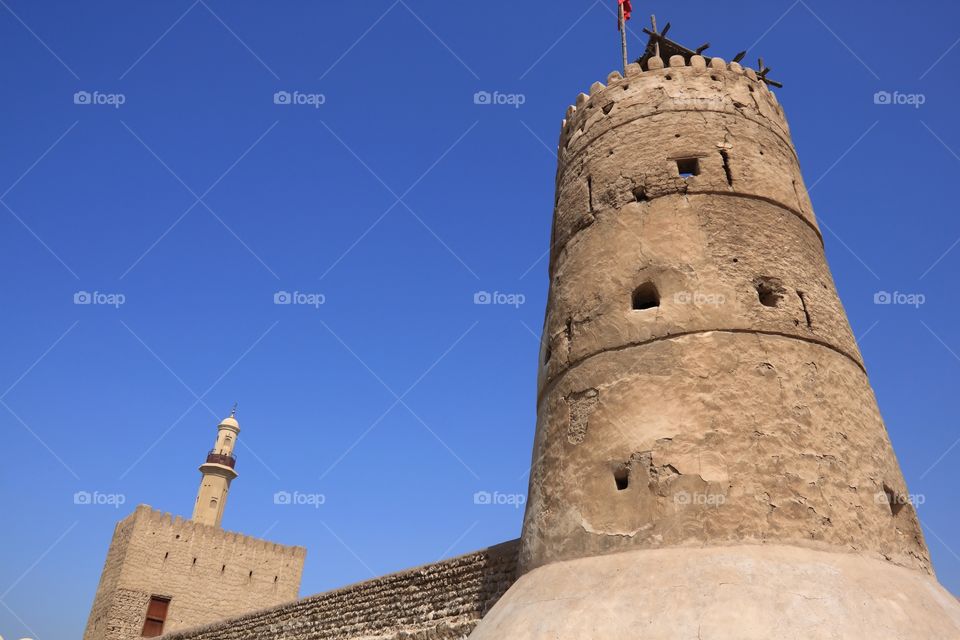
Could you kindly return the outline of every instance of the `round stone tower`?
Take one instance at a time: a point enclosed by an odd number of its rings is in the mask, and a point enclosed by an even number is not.
[[[560,139],[547,311],[538,385],[538,420],[521,554],[521,578],[476,629],[474,639],[693,638],[960,638],[960,606],[935,580],[921,530],[824,255],[821,239],[781,105],[755,71],[715,58],[676,55],[666,65],[656,56],[595,84],[568,109]]]

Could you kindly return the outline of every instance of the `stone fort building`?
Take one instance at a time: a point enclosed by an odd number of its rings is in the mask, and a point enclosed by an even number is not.
[[[116,525],[83,640],[122,640],[158,636],[163,633],[204,624],[295,599],[298,595],[306,549],[299,547],[289,547],[222,530],[220,525],[230,483],[236,477],[234,449],[240,429],[237,419],[232,415],[219,423],[216,444],[200,468],[202,478],[192,520],[155,511],[146,505],[139,505],[132,514]]]
[[[132,637],[106,634],[106,628],[139,629],[151,593],[172,593],[187,572],[196,571],[207,582],[184,600],[216,610],[211,623],[191,629],[165,628],[168,640],[474,639],[489,640],[860,638],[960,638],[960,603],[936,582],[923,535],[831,275],[786,118],[765,74],[716,58],[707,58],[654,33],[643,58],[577,97],[561,127],[549,274],[550,288],[539,367],[538,417],[528,504],[521,540],[394,575],[231,618],[217,580],[220,556],[231,542],[272,568],[255,567],[257,589],[278,601],[293,597],[303,551],[274,547],[259,554],[210,525],[165,520],[143,508],[119,525],[91,619],[90,639]],[[203,500],[224,497],[231,475],[219,469]],[[210,550],[201,569],[190,563],[192,543]],[[167,574],[160,554],[179,553]],[[192,608],[183,621],[202,622]],[[264,594],[245,605],[267,605]]]

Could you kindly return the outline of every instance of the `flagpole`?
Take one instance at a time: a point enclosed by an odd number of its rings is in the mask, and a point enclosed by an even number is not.
[[[655,57],[660,57],[660,41],[658,36],[655,42]],[[657,34],[657,26],[655,14],[651,14],[651,19],[652,29],[655,34]]]
[[[626,70],[628,63],[627,43],[624,6],[622,2],[618,4],[618,19],[620,28],[621,42],[621,51],[624,74],[626,74]]]

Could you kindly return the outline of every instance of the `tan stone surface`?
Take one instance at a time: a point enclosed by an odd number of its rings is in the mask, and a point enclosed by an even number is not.
[[[603,351],[695,331],[718,330],[747,330],[788,335],[829,345],[859,363],[862,359],[841,305],[818,237],[805,223],[782,208],[763,201],[734,197],[703,195],[669,195],[646,203],[629,203],[618,209],[607,209],[597,213],[594,222],[575,236],[556,257],[545,331],[552,355],[541,373],[541,384],[551,381],[571,364]],[[635,312],[630,304],[633,291],[646,281],[654,284],[660,296],[659,308]],[[757,287],[761,279],[777,282],[782,289],[775,308],[760,303]]]
[[[674,193],[716,193],[720,195],[737,195],[771,201],[800,217],[816,232],[812,210],[802,182],[799,165],[791,147],[767,127],[733,115],[707,112],[698,114],[693,124],[688,111],[672,111],[634,120],[599,136],[592,145],[573,158],[559,171],[556,249],[560,249],[574,232],[589,223],[589,213]],[[679,175],[676,159],[698,158],[700,174],[685,179]],[[634,151],[638,148],[658,149],[656,154],[639,154]]]
[[[929,575],[856,554],[830,553],[794,547],[749,545],[732,547],[639,551],[554,563],[525,574],[497,604],[470,637],[474,640],[867,640],[944,640],[960,638],[960,605]]]
[[[912,505],[904,503],[895,516],[884,487],[904,498],[908,494],[865,374],[851,359],[830,348],[790,337],[744,332],[698,332],[595,355],[574,366],[548,388],[540,404],[528,509],[524,526],[522,564],[527,569],[552,561],[642,547],[736,543],[742,541],[834,545],[844,551],[858,551],[928,571],[929,561]],[[619,489],[614,476],[624,466],[628,472],[628,488]],[[584,407],[585,389],[593,393],[592,403]]]
[[[297,597],[306,550],[300,547],[287,547],[171,516],[140,505],[133,514],[117,525],[85,632],[83,640],[124,640],[138,638],[144,623],[147,604],[152,595],[171,598],[165,630],[169,631],[211,622],[288,601]]]
[[[371,580],[204,627],[166,635],[163,640],[343,640],[352,639],[407,640],[459,640],[466,637],[516,579],[518,541],[513,541],[455,558]]]
[[[126,554],[135,525],[135,518],[131,516],[118,523],[114,532],[83,638],[87,640],[104,640],[115,638],[135,637],[142,629],[143,613],[138,610],[132,615],[129,607],[120,602],[123,597],[117,590]],[[134,629],[138,617],[141,621],[139,628]]]
[[[644,198],[654,198],[672,193],[714,193],[766,199],[804,219],[816,233],[816,222],[780,107],[765,86],[733,71],[687,67],[646,73],[615,82],[570,113],[561,136],[557,180],[557,208],[552,249],[558,252],[578,229],[591,223],[591,213]],[[699,158],[701,174],[685,180],[677,173],[676,158]]]

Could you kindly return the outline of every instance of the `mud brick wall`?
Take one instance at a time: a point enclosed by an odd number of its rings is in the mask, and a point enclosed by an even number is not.
[[[515,581],[519,541],[512,541],[448,560],[382,577],[218,623],[165,635],[162,640],[324,640],[371,639],[394,640],[450,640],[466,638],[484,615]]]

